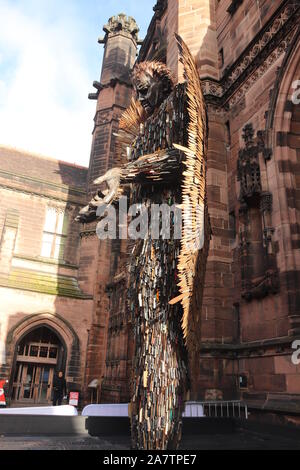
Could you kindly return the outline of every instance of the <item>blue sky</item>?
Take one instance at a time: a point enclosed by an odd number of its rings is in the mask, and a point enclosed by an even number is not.
[[[154,0],[0,0],[0,145],[7,145],[83,165],[88,165],[95,108],[95,102],[87,99],[88,93],[93,91],[92,81],[99,80],[103,50],[103,46],[97,44],[98,37],[104,35],[102,28],[110,16],[123,12],[135,18],[141,30],[140,36],[144,37],[153,14]]]

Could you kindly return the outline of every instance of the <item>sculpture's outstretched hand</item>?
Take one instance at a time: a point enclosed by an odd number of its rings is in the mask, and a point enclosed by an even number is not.
[[[120,185],[121,172],[121,168],[113,168],[106,173],[102,176],[93,181],[95,185],[99,185],[105,182],[108,188],[102,191],[98,190],[88,205],[81,209],[78,216],[74,220],[81,223],[88,223],[93,221],[97,219],[97,211],[99,207],[104,206],[109,206],[117,196]]]
[[[94,185],[99,185],[103,183],[107,183],[108,189],[99,192],[94,196],[92,202],[94,206],[98,207],[104,204],[109,205],[114,200],[117,195],[120,186],[121,170],[120,168],[114,168],[109,170],[106,174],[94,180]],[[99,197],[103,195],[105,197]]]

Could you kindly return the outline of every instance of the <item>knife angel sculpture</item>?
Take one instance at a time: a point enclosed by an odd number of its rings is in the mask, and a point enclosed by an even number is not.
[[[140,224],[140,236],[135,239],[130,257],[127,307],[132,323],[135,342],[135,351],[133,360],[131,412],[132,446],[137,449],[173,449],[178,447],[181,434],[181,418],[187,391],[189,387],[188,360],[198,351],[201,334],[201,310],[204,279],[210,236],[210,229],[206,199],[207,114],[198,72],[193,58],[183,40],[176,34],[181,61],[183,65],[185,82],[174,85],[170,71],[161,62],[143,62],[136,65],[131,75],[136,97],[122,116],[116,140],[116,158],[120,163],[120,167],[112,169],[94,182],[98,185],[107,184],[107,191],[98,190],[89,205],[81,211],[77,221],[85,223],[100,217],[107,205],[117,201],[125,187],[129,185],[130,202],[140,208],[147,221],[147,228],[143,231]]]

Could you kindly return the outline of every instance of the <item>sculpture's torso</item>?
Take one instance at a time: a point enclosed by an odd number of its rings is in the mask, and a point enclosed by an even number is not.
[[[158,110],[141,125],[140,133],[133,145],[131,155],[131,160],[135,160],[141,156],[146,154],[150,154],[158,150],[163,149],[172,148],[173,144],[177,143],[182,145],[186,145],[188,136],[187,132],[188,120],[187,106],[186,83],[178,84],[170,95],[161,105]]]

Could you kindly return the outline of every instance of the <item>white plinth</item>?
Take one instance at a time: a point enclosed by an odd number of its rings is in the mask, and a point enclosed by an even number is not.
[[[63,405],[65,406],[37,407],[15,408],[10,408],[0,409],[0,415],[4,414],[11,415],[37,415],[60,416],[77,416],[78,414],[77,410],[75,407],[67,405]]]

